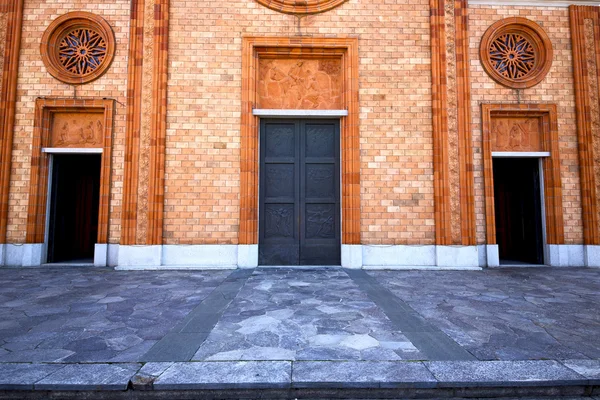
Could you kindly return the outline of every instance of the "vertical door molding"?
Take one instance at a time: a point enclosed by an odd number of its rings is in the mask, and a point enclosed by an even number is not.
[[[600,60],[600,8],[593,6],[577,6],[573,5],[569,7],[572,43],[576,106],[576,114],[582,200],[584,232],[584,245],[600,245],[600,209],[598,204],[600,192],[600,165],[593,160],[600,158],[600,106],[599,102]]]
[[[7,234],[10,183],[11,161],[16,108],[16,97],[20,49],[23,19],[23,12],[24,0],[10,0],[0,5],[0,12],[8,13],[4,54],[4,62],[0,92],[0,243],[6,243]]]
[[[48,178],[50,156],[42,151],[43,147],[60,146],[52,143],[54,114],[61,113],[66,113],[70,115],[85,114],[101,114],[102,127],[101,140],[97,146],[102,149],[98,227],[98,233],[97,244],[103,244],[108,243],[108,235],[112,149],[112,138],[114,119],[114,100],[74,99],[37,99],[36,103],[30,174],[26,243],[43,243],[45,236],[45,226],[47,210]]]
[[[121,223],[121,233],[120,244],[125,245],[136,244],[137,220],[137,208],[139,173],[139,162],[141,119],[142,95],[143,49],[145,0],[131,0],[128,65],[128,79],[125,146],[123,188]]]
[[[436,234],[436,245],[476,245],[475,224],[473,163],[472,158],[469,61],[468,52],[468,6],[466,0],[430,0],[431,14],[432,80],[432,95],[434,187]]]
[[[360,244],[360,162],[358,84],[358,38],[243,37],[242,58],[242,102],[241,135],[240,219],[239,244],[258,244],[258,139],[258,118],[251,113],[258,103],[257,94],[257,86],[259,82],[259,73],[258,62],[263,57],[278,59],[310,58],[314,59],[341,58],[343,70],[342,105],[348,112],[348,116],[341,118],[342,178],[342,244]]]

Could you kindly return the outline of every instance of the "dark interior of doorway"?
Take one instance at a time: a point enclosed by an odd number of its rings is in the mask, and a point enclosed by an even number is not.
[[[539,158],[494,158],[493,163],[494,193],[497,240],[499,248],[500,264],[543,264],[543,244],[541,190],[539,167]]]
[[[89,263],[93,262],[95,244],[97,240],[101,162],[101,155],[97,154],[73,155],[53,155],[52,178],[48,250],[48,263],[68,262],[75,263]]]

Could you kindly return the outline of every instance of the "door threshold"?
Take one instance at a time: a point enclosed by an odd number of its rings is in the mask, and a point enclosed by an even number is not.
[[[41,267],[94,267],[94,263],[74,263],[62,262],[59,262],[55,263],[47,263],[41,264]]]
[[[259,265],[258,268],[265,269],[305,269],[303,270],[310,269],[337,269],[341,268],[341,265]]]

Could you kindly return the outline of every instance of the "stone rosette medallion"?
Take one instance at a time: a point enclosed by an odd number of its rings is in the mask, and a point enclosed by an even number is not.
[[[115,41],[114,34],[109,24],[100,16],[85,12],[72,12],[61,16],[52,22],[43,35],[40,48],[42,59],[49,73],[58,80],[70,84],[84,84],[96,79],[106,72],[112,62],[115,51]]]
[[[348,0],[256,0],[259,4],[279,12],[293,14],[312,14],[324,12],[333,9]]]
[[[543,80],[551,67],[553,54],[552,45],[546,33],[537,23],[524,18],[514,17],[498,21],[489,27],[482,38],[480,46],[480,58],[484,69],[490,77],[499,83],[510,88],[521,89],[532,87]]]

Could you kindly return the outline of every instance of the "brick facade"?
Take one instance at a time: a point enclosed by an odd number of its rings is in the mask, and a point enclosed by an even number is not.
[[[344,239],[343,243],[369,245],[486,245],[486,205],[481,104],[555,104],[557,108],[559,162],[564,224],[564,244],[581,245],[584,241],[572,41],[568,7],[467,5],[467,0],[418,0],[381,2],[349,0],[319,14],[286,14],[266,7],[253,0],[233,0],[224,2],[147,0],[24,0],[12,140],[7,218],[5,243],[20,244],[26,242],[36,98],[115,99],[108,224],[108,243],[124,245],[232,245],[256,243],[239,232],[257,227],[242,226],[245,164],[244,116],[243,91],[249,87],[244,74],[243,38],[256,37],[311,39],[349,38],[358,40],[358,67],[355,73],[358,87],[356,172],[360,178],[356,239]],[[70,11],[86,11],[100,15],[111,25],[117,42],[113,64],[100,78],[82,86],[70,86],[48,75],[40,56],[40,40],[47,27],[58,17]],[[553,44],[553,66],[540,84],[528,89],[510,89],[495,82],[484,70],[479,59],[479,41],[488,27],[498,20],[513,16],[528,18],[543,28]],[[3,91],[9,84],[4,66],[9,9],[0,2],[0,75]]]

